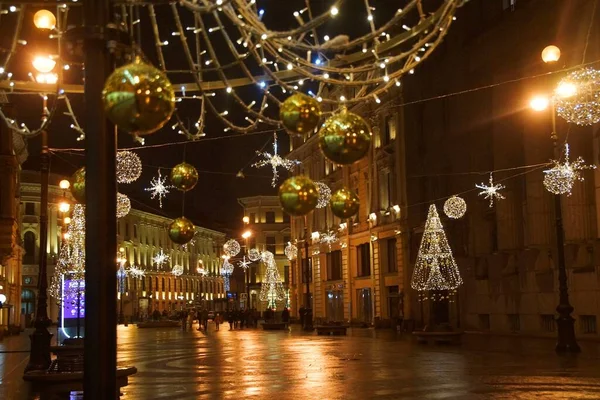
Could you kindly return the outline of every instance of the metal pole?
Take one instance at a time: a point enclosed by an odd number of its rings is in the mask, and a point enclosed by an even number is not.
[[[310,269],[311,257],[309,256],[308,233],[307,218],[305,215],[304,220],[304,230],[305,236],[304,244],[305,252],[305,268],[307,304],[307,307],[305,317],[305,325],[303,329],[313,331],[313,313],[310,295]]]
[[[559,315],[557,319],[557,326],[558,334],[557,343],[555,348],[556,352],[565,353],[577,353],[581,351],[575,337],[574,324],[575,320],[570,314],[575,310],[569,302],[568,287],[564,249],[564,232],[562,218],[561,195],[554,195],[554,208],[556,223],[556,230],[558,269],[559,293],[559,303],[556,309]],[[552,118],[552,128],[551,139],[553,140],[554,156],[556,160],[560,159],[560,150],[558,146],[558,139],[556,127],[556,113],[554,100],[552,100],[551,108]]]
[[[118,398],[116,379],[116,291],[117,287],[114,258],[117,253],[116,210],[116,174],[115,169],[116,147],[116,133],[106,122],[102,99],[102,92],[105,80],[111,70],[110,57],[105,35],[105,31],[110,19],[110,0],[87,0],[82,4],[85,24],[84,53],[85,74],[84,89],[86,144],[86,269],[85,277],[86,305],[84,356],[84,393],[86,400],[105,400]]]
[[[50,365],[50,342],[53,335],[47,330],[51,323],[47,311],[48,306],[47,302],[48,298],[47,291],[47,249],[48,227],[48,193],[50,160],[48,148],[48,141],[46,129],[41,131],[41,143],[42,147],[40,156],[41,164],[40,213],[39,269],[38,276],[38,293],[36,311],[36,316],[34,324],[35,330],[30,336],[31,345],[29,362],[25,369],[25,372],[37,370],[47,370]],[[44,97],[43,109],[44,111],[44,118],[47,118],[47,112],[46,101]]]

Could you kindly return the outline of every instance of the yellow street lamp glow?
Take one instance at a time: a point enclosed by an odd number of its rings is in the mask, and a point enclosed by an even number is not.
[[[561,82],[560,82],[555,91],[555,92],[558,97],[565,98],[571,97],[577,94],[577,87],[574,83],[565,81]]]
[[[66,217],[63,219],[63,223],[68,225],[71,221],[71,218],[70,217]]]
[[[52,59],[48,56],[36,56],[33,61],[32,64],[33,66],[38,72],[43,73],[48,73],[53,70],[56,65],[56,61]]]
[[[59,182],[59,187],[64,190],[69,189],[70,185],[70,182],[68,180],[64,179]]]
[[[70,209],[70,205],[68,202],[64,202],[64,201],[60,203],[59,204],[59,211],[62,213],[67,213]]]
[[[531,99],[531,100],[529,104],[531,108],[535,111],[543,111],[547,109],[550,103],[550,101],[548,97],[544,96],[536,96]]]
[[[35,26],[39,29],[54,29],[56,22],[56,18],[54,14],[50,11],[44,9],[37,11],[34,15],[33,19]]]
[[[42,84],[56,84],[58,80],[58,75],[54,73],[41,73],[36,76],[36,82]]]
[[[252,232],[249,230],[245,231],[242,235],[242,238],[247,239],[252,236]]]
[[[243,219],[243,223],[245,224],[249,224],[250,220],[248,216],[244,216]]]
[[[65,240],[69,240],[70,236],[70,233],[66,232],[63,236]]]
[[[552,63],[558,61],[560,58],[561,53],[559,48],[554,45],[550,45],[546,47],[542,51],[541,55],[542,59],[545,63]]]

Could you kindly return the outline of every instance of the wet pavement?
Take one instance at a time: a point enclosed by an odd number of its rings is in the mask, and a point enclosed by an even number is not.
[[[240,330],[230,331],[226,328],[216,332],[212,326],[207,335],[196,330],[185,332],[175,328],[143,329],[119,327],[119,364],[136,366],[139,372],[130,378],[130,383],[123,391],[123,400],[224,398],[301,399],[512,399],[600,399],[600,342],[581,342],[583,353],[576,356],[557,356],[553,350],[554,340],[480,335],[467,335],[462,346],[428,346],[414,343],[410,335],[370,329],[353,329],[347,337],[326,337],[307,334],[294,328],[291,332],[284,331]],[[0,369],[3,379],[0,386],[0,399],[35,399],[21,378],[28,354],[16,352],[27,348],[26,335],[16,338],[6,338],[0,344]]]

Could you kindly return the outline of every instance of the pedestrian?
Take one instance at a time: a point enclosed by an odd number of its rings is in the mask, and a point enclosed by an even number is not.
[[[202,321],[202,310],[199,310],[196,315],[198,322],[198,326],[197,330],[200,331],[201,331],[202,325],[201,327]]]
[[[208,310],[204,309],[202,312],[202,325],[204,326],[204,330],[207,331],[208,327]]]
[[[285,324],[286,328],[288,327],[290,315],[288,308],[286,306],[282,312],[282,322]]]
[[[187,325],[187,314],[185,311],[181,311],[179,316],[181,321],[182,329],[184,331],[186,331]]]
[[[245,311],[243,308],[240,312],[239,317],[240,325],[239,325],[242,330],[244,329],[245,317]]]
[[[193,325],[194,315],[193,310],[191,310],[188,312],[187,319],[187,324],[190,331],[192,331]]]
[[[302,305],[299,310],[299,315],[301,327],[304,327],[305,318],[306,312],[306,308],[305,310],[304,305]]]
[[[228,315],[228,321],[231,331],[233,328],[234,320],[235,318],[233,310],[229,310]]]
[[[219,327],[222,321],[221,320],[221,315],[218,313],[217,312],[214,318],[215,325],[216,327],[216,331],[219,331]]]

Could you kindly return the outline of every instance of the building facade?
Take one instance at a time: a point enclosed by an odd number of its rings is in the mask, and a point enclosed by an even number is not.
[[[127,320],[145,318],[155,310],[168,313],[190,307],[203,307],[220,310],[225,299],[219,261],[225,234],[197,226],[197,233],[192,243],[184,247],[173,244],[168,237],[166,228],[171,220],[165,217],[132,208],[128,215],[118,220],[118,246],[123,249],[124,267],[126,271],[134,265],[145,272],[145,276],[140,278],[129,275],[124,279],[118,304]],[[22,236],[23,258],[22,288],[20,296],[21,310],[26,317],[26,323],[30,323],[34,313],[38,293],[39,229],[40,185],[38,172],[25,171],[21,172],[20,198],[20,231]],[[59,188],[58,183],[63,177],[50,173],[48,223],[48,279],[53,275],[66,227],[63,223],[64,214],[59,211],[58,204],[64,200],[75,203],[70,193]],[[49,317],[54,321],[58,321],[60,314],[58,299],[49,298]],[[163,264],[157,265],[155,258],[161,251],[169,257]],[[181,266],[182,274],[176,277],[172,272],[175,265]]]
[[[291,240],[290,221],[289,216],[282,211],[277,196],[254,196],[237,199],[239,203],[244,209],[244,231],[250,231],[251,236],[243,242],[246,249],[256,248],[260,251],[269,251],[274,254],[278,272],[287,293],[289,293],[290,262],[283,252],[287,244]],[[265,275],[265,265],[261,262],[254,262],[249,269],[249,283],[250,307],[262,311],[266,310],[268,306],[267,301],[260,301],[259,296]],[[276,306],[281,308],[285,307],[289,300],[287,299]]]

